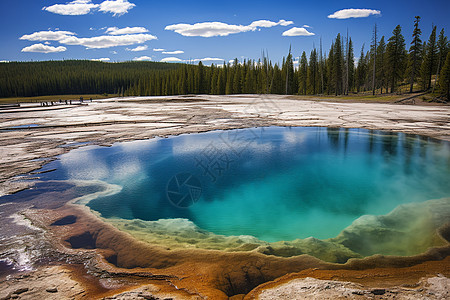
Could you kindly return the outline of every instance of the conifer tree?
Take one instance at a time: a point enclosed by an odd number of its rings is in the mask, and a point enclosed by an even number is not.
[[[431,87],[431,82],[432,76],[437,66],[437,58],[436,35],[436,26],[433,26],[433,28],[425,48],[425,53],[421,71],[423,80],[424,88],[429,90]]]
[[[349,38],[348,49],[347,57],[348,73],[348,89],[349,91],[353,91],[354,87],[355,67],[354,57],[354,53],[352,40],[353,39]],[[347,93],[348,95],[348,90]]]
[[[366,77],[366,73],[367,69],[364,48],[364,43],[361,48],[361,50],[356,71],[356,82],[357,92],[359,92],[362,90],[360,89],[364,87]]]
[[[448,52],[446,58],[445,62],[441,70],[440,75],[440,79],[439,84],[440,94],[445,97],[447,101],[450,101],[450,52]]]
[[[308,62],[307,60],[305,51],[304,50],[301,56],[299,68],[299,89],[298,93],[301,95],[306,95],[307,91],[307,78]]]
[[[342,47],[341,36],[339,32],[338,34],[335,41],[333,55],[333,68],[332,66],[333,74],[333,86],[335,93],[335,95],[339,95],[342,94],[343,80],[343,56]]]
[[[327,94],[335,93],[334,92],[333,77],[334,57],[334,53],[335,49],[334,44],[333,42],[329,51],[327,62],[327,69],[326,67],[327,73]]]
[[[315,48],[311,51],[309,62],[308,75],[308,86],[310,93],[314,95],[318,93],[318,85],[319,81],[317,53],[317,52]]]
[[[398,82],[403,79],[403,77],[406,65],[405,63],[406,57],[405,41],[403,36],[401,33],[401,26],[397,25],[393,31],[393,35],[389,38],[387,46],[387,54],[388,72],[390,80],[391,93],[395,92]]]
[[[285,84],[285,94],[292,94],[295,86],[294,81],[294,72],[293,59],[290,47],[289,52],[289,53],[285,61],[283,68],[286,75]]]
[[[377,49],[377,58],[378,56],[377,63],[377,81],[379,85],[381,95],[383,92],[383,88],[386,87],[386,91],[387,93],[387,86],[386,86],[387,82],[386,78],[387,74],[386,71],[387,67],[386,62],[386,49],[385,38],[386,37],[382,36],[379,42]]]
[[[439,82],[439,74],[443,65],[445,61],[448,50],[448,41],[443,28],[442,28],[439,35],[437,44],[438,52],[438,63],[436,75],[436,82]]]
[[[414,28],[412,36],[413,38],[409,52],[410,70],[410,93],[414,92],[413,91],[413,87],[418,72],[418,68],[421,57],[422,49],[421,50],[422,44],[422,42],[420,38],[421,32],[420,27],[419,29],[420,16],[416,16],[415,19],[414,24]]]
[[[375,24],[374,26],[372,40],[370,52],[372,71],[372,95],[375,95],[376,85],[376,71],[377,61],[376,63],[377,57],[378,38],[377,33],[377,25]]]

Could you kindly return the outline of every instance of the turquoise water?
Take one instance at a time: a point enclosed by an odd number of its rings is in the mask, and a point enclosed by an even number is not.
[[[359,129],[306,128],[268,127],[203,133],[116,144],[111,147],[88,146],[69,152],[47,166],[58,170],[44,175],[50,178],[86,180],[100,180],[121,186],[122,190],[116,194],[91,200],[88,206],[106,218],[140,219],[152,221],[162,219],[182,218],[189,219],[202,229],[221,235],[250,235],[269,242],[311,237],[322,239],[334,237],[359,217],[367,214],[378,215],[387,214],[400,204],[418,202],[450,196],[450,147],[448,143],[417,136]]]

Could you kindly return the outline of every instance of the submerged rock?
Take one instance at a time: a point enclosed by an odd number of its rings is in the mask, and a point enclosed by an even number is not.
[[[425,252],[428,248],[446,245],[448,242],[438,233],[438,229],[445,225],[450,219],[450,198],[442,198],[444,199],[431,200],[420,203],[412,203],[400,205],[387,215],[377,216],[369,215],[363,216],[354,221],[350,226],[345,229],[335,238],[329,239],[328,241],[344,245],[347,248],[364,256],[368,256],[376,254],[406,256],[416,255]]]

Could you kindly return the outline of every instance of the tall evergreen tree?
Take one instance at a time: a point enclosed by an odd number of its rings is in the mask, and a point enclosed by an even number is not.
[[[283,67],[286,78],[285,81],[285,94],[292,94],[295,86],[294,81],[294,70],[293,59],[290,47],[289,52],[289,53],[285,61],[285,63]]]
[[[415,80],[416,82],[416,77],[418,73],[418,69],[419,63],[421,56],[422,51],[421,46],[422,48],[422,42],[420,38],[421,32],[420,27],[419,29],[420,16],[416,16],[415,19],[414,24],[414,28],[412,36],[413,38],[409,52],[410,70],[410,93],[414,92],[413,91],[413,87]]]
[[[393,31],[393,35],[389,38],[387,46],[387,57],[388,69],[390,80],[391,93],[395,92],[398,82],[403,79],[406,63],[405,65],[406,56],[405,41],[403,36],[401,33],[401,26],[397,25]]]
[[[376,71],[377,47],[378,43],[377,34],[377,26],[375,23],[373,31],[373,35],[371,47],[371,56],[373,61],[372,66],[372,94],[375,95],[376,83]]]
[[[367,68],[365,55],[364,48],[364,43],[361,48],[361,50],[356,71],[356,82],[357,92],[360,92],[363,87],[363,91],[366,77]]]
[[[431,84],[432,76],[437,66],[437,58],[436,35],[436,26],[433,26],[433,28],[425,48],[425,54],[424,59],[422,65],[422,69],[421,71],[423,79],[424,87],[426,89],[431,89]]]
[[[445,61],[448,50],[448,41],[443,28],[442,28],[439,35],[437,44],[438,52],[438,63],[436,75],[436,82],[439,82],[439,74],[443,65]]]
[[[339,95],[342,94],[343,82],[343,56],[342,45],[341,36],[339,32],[336,38],[334,46],[333,61],[333,85],[335,93],[335,95]]]
[[[448,52],[446,58],[445,62],[441,70],[440,75],[439,87],[441,95],[445,97],[446,97],[447,101],[450,101],[450,52]]]
[[[387,67],[386,62],[386,49],[385,38],[386,37],[382,36],[379,42],[377,49],[377,81],[379,85],[381,94],[383,93],[383,87],[386,87],[386,91],[387,93],[387,86],[386,86],[387,82],[386,78],[387,74],[386,71]]]
[[[299,89],[298,93],[301,95],[306,95],[307,93],[307,81],[308,63],[305,51],[303,51],[300,61],[299,66]]]
[[[316,49],[314,48],[311,52],[309,61],[308,76],[308,88],[310,92],[310,94],[314,94],[314,95],[318,93],[318,87],[319,81],[317,53]]]
[[[355,65],[354,56],[353,43],[351,38],[349,38],[348,47],[347,59],[348,71],[348,89],[349,91],[353,91],[355,83],[354,84],[355,72]],[[348,95],[348,90],[347,93]]]

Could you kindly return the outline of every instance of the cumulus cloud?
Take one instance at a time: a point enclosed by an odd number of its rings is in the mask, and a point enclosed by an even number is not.
[[[171,55],[182,54],[185,52],[181,50],[177,50],[175,51],[162,51],[162,54],[169,54]]]
[[[5,60],[0,60],[0,63],[8,63],[11,61]]]
[[[221,22],[207,22],[191,24],[184,24],[184,23],[169,25],[165,27],[165,30],[170,30],[175,32],[184,36],[198,36],[203,37],[226,36],[233,34],[243,32],[254,31],[260,28],[267,28],[277,26],[279,25],[286,26],[294,23],[290,21],[281,20],[277,22],[274,22],[266,20],[259,20],[253,22],[249,25],[237,25],[229,24]]]
[[[140,56],[142,57],[137,57],[133,58],[133,61],[148,61],[152,60],[152,58],[148,56]]]
[[[154,48],[153,51],[157,52],[161,52],[166,50],[162,48],[161,48]]]
[[[35,32],[31,34],[20,37],[20,40],[39,41],[59,41],[68,37],[71,36],[75,35],[75,33],[68,31],[53,31],[49,30],[47,31],[43,31]]]
[[[203,62],[218,61],[224,61],[224,59],[220,58],[206,57],[205,58],[199,59],[195,59],[192,61],[197,62],[201,61]]]
[[[92,11],[97,9],[102,12],[111,13],[115,16],[119,16],[124,14],[137,5],[131,3],[127,0],[106,0],[99,4],[92,3],[92,0],[75,0],[64,4],[57,4],[50,6],[41,8],[43,10],[48,11],[56,14],[65,15],[84,15],[88,14]]]
[[[23,52],[28,52],[47,53],[52,53],[63,52],[67,50],[67,48],[62,46],[56,47],[54,47],[42,44],[43,43],[38,43],[40,44],[35,44],[24,48],[20,51]]]
[[[134,48],[131,49],[127,48],[125,49],[128,51],[136,52],[143,51],[144,51],[148,49],[148,46],[146,45],[142,46],[138,46]]]
[[[109,12],[109,13],[113,13],[114,16],[119,16],[129,12],[129,10],[136,6],[135,4],[128,2],[128,0],[109,0],[102,2],[99,7],[99,10],[106,13]]]
[[[114,35],[92,37],[88,38],[79,38],[75,36],[71,36],[59,41],[61,43],[67,45],[79,45],[84,46],[88,48],[97,48],[95,49],[103,48],[107,48],[119,46],[126,46],[145,43],[145,42],[150,40],[157,39],[157,37],[150,34],[129,34],[125,35],[112,36]]]
[[[97,59],[91,59],[91,61],[95,61],[106,62],[110,61],[110,58],[99,58]]]
[[[328,15],[328,18],[341,19],[356,18],[360,18],[367,17],[371,15],[380,15],[381,11],[377,10],[367,9],[344,9],[337,11],[330,15]]]
[[[146,28],[142,27],[130,27],[120,28],[120,29],[117,27],[110,27],[106,29],[106,33],[112,35],[134,34],[141,33],[147,33],[148,31]]]
[[[279,25],[283,26],[287,26],[293,24],[293,21],[279,20],[281,21],[275,22],[267,20],[259,20],[251,23],[249,26],[252,27],[256,28],[261,27],[268,28],[273,27]]]
[[[311,36],[315,35],[314,33],[310,32],[305,28],[302,28],[294,27],[282,33],[283,36]]]
[[[85,15],[89,13],[93,9],[99,7],[99,5],[97,4],[93,4],[91,0],[74,0],[76,1],[69,2],[65,4],[56,4],[51,6],[45,7],[41,9],[47,11],[57,14],[64,15]]]
[[[182,62],[184,61],[176,57],[167,57],[165,58],[164,58],[160,61],[163,62]]]

